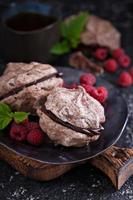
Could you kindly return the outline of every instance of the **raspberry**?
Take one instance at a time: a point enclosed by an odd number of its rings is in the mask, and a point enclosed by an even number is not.
[[[107,49],[103,48],[97,48],[95,52],[94,51],[94,56],[98,59],[102,61],[103,59],[104,61],[107,57],[107,53],[108,55]]]
[[[114,50],[113,49],[112,56],[117,59],[122,56],[124,55],[124,50],[122,48],[118,48]]]
[[[26,140],[27,133],[27,129],[21,125],[13,123],[10,130],[10,137],[15,140],[21,142]]]
[[[27,136],[27,139],[28,143],[29,143],[36,146],[40,145],[43,141],[43,134],[41,130],[35,129],[37,130],[31,130]]]
[[[61,87],[67,88],[68,86],[69,85],[65,82],[63,82],[63,86]]]
[[[27,128],[28,131],[38,129],[40,129],[40,127],[38,123],[36,122],[31,122],[27,119],[22,122],[23,123],[18,124],[14,122],[13,125],[14,123],[14,127],[16,125],[20,125],[26,128]]]
[[[133,67],[131,67],[129,71],[130,76],[131,74],[132,80],[133,78]]]
[[[97,90],[99,95],[99,101],[102,103],[106,101],[108,97],[108,90],[103,86],[99,86],[98,88],[97,86]]]
[[[94,88],[93,86],[84,84],[81,84],[81,85],[86,91],[86,92],[90,94],[91,92]]]
[[[26,119],[22,122],[20,124],[27,127],[29,123],[28,117],[27,119]]]
[[[29,131],[37,129],[40,129],[40,127],[38,123],[36,122],[29,122],[27,126],[27,127]]]
[[[106,71],[113,73],[114,72],[117,70],[117,62],[113,59],[108,59],[105,63],[105,67],[104,67]]]
[[[77,83],[73,83],[69,85],[68,88],[69,89],[75,89],[79,86],[78,85]]]
[[[131,76],[128,72],[122,72],[119,77],[118,79],[118,83],[120,86],[127,87],[132,85],[133,81],[133,80]]]
[[[64,87],[68,89],[76,89],[78,86],[78,84],[76,83],[69,84],[65,83],[64,82],[63,87]]]
[[[93,85],[96,83],[96,78],[93,74],[89,73],[87,73],[80,76],[80,84]]]
[[[131,58],[127,55],[121,55],[123,56],[119,57],[118,61],[121,66],[121,67],[126,68],[130,65],[131,61]]]
[[[106,88],[102,86],[101,86],[97,88],[96,88],[91,91],[91,96],[97,100],[101,103],[103,103],[107,100],[108,94],[108,92]]]

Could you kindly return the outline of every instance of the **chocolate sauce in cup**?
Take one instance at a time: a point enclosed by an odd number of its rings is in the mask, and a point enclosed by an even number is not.
[[[31,12],[23,12],[25,13],[21,13],[17,14],[6,20],[6,25],[12,29],[18,31],[22,31],[22,32],[24,31],[25,32],[38,30],[48,26],[51,25],[56,22],[56,18],[51,16],[48,16],[33,12],[29,13]]]
[[[52,57],[50,51],[54,44],[59,41],[60,34],[59,33],[59,28],[60,16],[55,7],[51,4],[35,2],[30,1],[30,2],[19,3],[15,3],[14,6],[8,6],[4,11],[1,18],[0,41],[0,53],[5,61],[10,62],[8,61],[27,62],[35,61],[42,62],[47,62],[51,61]]]

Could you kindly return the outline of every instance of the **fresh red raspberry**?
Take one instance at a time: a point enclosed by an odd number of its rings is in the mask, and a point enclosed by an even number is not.
[[[92,85],[81,84],[81,85],[86,91],[86,92],[90,94],[91,92],[94,88]]]
[[[29,119],[28,118],[23,121],[24,122],[18,123],[14,121],[12,124],[12,126],[19,125],[23,125],[21,126],[27,127],[29,123]]]
[[[127,55],[122,55],[122,56],[118,58],[118,61],[121,67],[126,68],[131,64],[131,58]]]
[[[105,67],[104,65],[105,70],[112,73],[116,71],[117,69],[117,62],[113,59],[108,59],[105,63]]]
[[[35,122],[29,122],[27,126],[28,131],[39,129],[40,129],[39,123]]]
[[[28,118],[26,119],[22,122],[20,124],[26,127],[27,127],[29,123],[29,119]]]
[[[69,89],[75,89],[79,86],[78,85],[77,83],[73,83],[69,85],[68,88]]]
[[[35,129],[37,130],[31,130],[27,136],[27,139],[28,143],[33,145],[37,146],[41,144],[42,144],[43,140],[43,134],[41,130]]]
[[[96,78],[93,74],[89,73],[87,73],[80,76],[80,84],[93,85],[96,83]]]
[[[79,86],[78,85],[77,83],[68,84],[64,82],[63,87],[64,87],[68,89],[75,89]]]
[[[131,67],[129,71],[130,76],[131,74],[132,80],[133,78],[133,67]]]
[[[64,80],[63,85],[62,87],[67,88],[68,86],[68,85]]]
[[[118,79],[118,83],[120,86],[127,87],[132,85],[133,81],[133,80],[131,76],[128,72],[122,72],[119,77]]]
[[[108,53],[106,48],[97,48],[95,52],[94,53],[95,58],[96,58],[102,61],[103,59],[104,61],[107,57],[107,55]]]
[[[124,51],[122,48],[118,48],[114,50],[113,49],[112,56],[116,59],[117,59],[122,56],[123,56],[125,52]]]
[[[27,119],[25,120],[21,123],[18,124],[14,122],[13,125],[14,123],[14,127],[16,125],[20,125],[28,129],[26,130],[29,131],[37,129],[40,129],[39,123],[35,122],[31,122]]]
[[[107,100],[108,96],[108,92],[106,88],[103,86],[99,86],[101,87],[96,88],[91,91],[91,96],[97,100],[101,103],[103,103]]]
[[[10,130],[10,137],[15,140],[21,142],[26,140],[27,133],[28,133],[27,129],[23,126],[18,124],[13,123]]]
[[[103,86],[99,86],[98,88],[97,86],[97,90],[99,95],[99,100],[102,104],[103,103],[107,100],[108,96],[108,90]]]

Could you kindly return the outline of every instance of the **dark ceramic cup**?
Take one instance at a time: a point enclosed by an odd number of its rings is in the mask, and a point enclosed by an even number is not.
[[[31,1],[29,2],[13,3],[8,5],[4,10],[1,15],[0,30],[0,54],[4,60],[8,62],[10,61],[27,62],[34,61],[43,62],[47,62],[51,61],[52,57],[50,50],[54,44],[59,40],[59,23],[60,19],[59,14],[55,7],[52,5],[44,3],[34,2]],[[29,14],[35,16],[29,20]],[[25,14],[25,18],[23,21],[22,15]],[[16,27],[13,23],[17,23]],[[12,20],[17,19],[17,22]],[[20,16],[17,18],[14,16]],[[42,19],[38,18],[42,16]]]

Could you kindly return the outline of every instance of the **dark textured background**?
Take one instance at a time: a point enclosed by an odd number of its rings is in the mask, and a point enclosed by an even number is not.
[[[26,178],[21,175],[4,162],[0,160],[0,200],[65,200],[128,200],[133,200],[133,177],[130,178],[122,188],[118,191],[115,190],[112,184],[108,178],[101,172],[88,164],[82,166],[77,168],[57,179],[56,180],[44,183],[38,182],[33,181]],[[124,47],[129,54],[133,57],[133,19],[133,0],[102,0],[104,1],[96,0],[69,0],[65,1],[59,0],[61,1],[56,1],[64,16],[68,15],[74,12],[81,10],[88,10],[92,13],[107,19],[111,20],[116,27],[122,32],[122,42]],[[126,100],[128,104],[130,115],[128,124],[124,133],[118,144],[122,146],[127,146],[133,148],[133,132],[132,134],[133,126],[133,89],[132,87],[128,89],[119,89],[119,93],[123,95]],[[62,65],[66,65],[66,61],[65,60],[61,61],[57,62]],[[106,76],[105,79],[111,80],[110,76]]]

